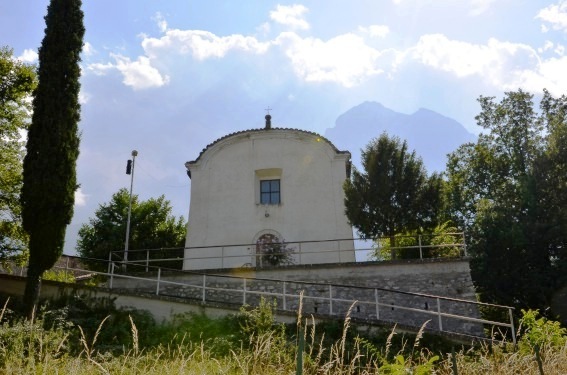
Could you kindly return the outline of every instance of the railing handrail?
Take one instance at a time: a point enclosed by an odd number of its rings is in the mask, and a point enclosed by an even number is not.
[[[257,243],[243,243],[239,244],[228,244],[195,246],[175,247],[166,247],[142,249],[129,249],[128,253],[137,252],[153,251],[174,250],[189,250],[202,249],[219,248],[242,247],[254,247],[258,245]],[[346,238],[334,239],[312,240],[290,241],[282,241],[282,243],[287,245],[317,243],[351,241],[355,242],[358,241],[371,241],[375,242],[381,240],[389,240],[390,236],[380,236],[373,239],[369,238]],[[412,235],[397,235],[393,237],[397,239],[404,238],[433,237],[438,237],[448,235],[455,235],[463,236],[465,232],[447,232],[445,233],[427,233]],[[122,253],[125,251],[123,250],[112,250],[111,253],[116,254]],[[454,243],[450,246],[464,246],[464,243]],[[428,245],[438,247],[442,245]],[[366,250],[370,250],[373,248],[363,249]],[[404,249],[408,247],[400,247]],[[427,245],[423,245],[424,248]]]
[[[278,279],[259,278],[247,276],[215,274],[200,272],[175,270],[161,267],[151,267],[157,270],[157,279],[152,277],[145,277],[138,275],[126,275],[114,273],[117,266],[127,262],[111,262],[109,266],[110,272],[102,272],[73,267],[70,267],[68,260],[64,266],[56,266],[55,268],[63,269],[74,272],[85,272],[110,277],[109,288],[113,289],[112,283],[114,278],[118,278],[147,281],[157,284],[156,294],[159,295],[160,285],[168,284],[193,288],[202,290],[202,301],[206,302],[206,290],[225,291],[242,293],[245,305],[246,295],[274,296],[283,298],[283,310],[289,311],[286,307],[286,299],[293,298],[299,298],[299,294],[292,294],[285,292],[290,284],[305,286],[304,290],[310,290],[306,286],[318,287],[316,293],[312,295],[303,293],[303,299],[329,301],[329,315],[333,316],[333,302],[343,302],[354,303],[355,299],[349,299],[333,297],[333,291],[343,287],[354,291],[359,290],[374,291],[374,295],[377,296],[378,291],[389,293],[393,295],[402,295],[437,300],[437,310],[424,309],[399,305],[394,308],[409,311],[439,316],[439,330],[449,332],[442,327],[441,321],[443,317],[472,322],[510,328],[512,333],[512,337],[515,343],[515,337],[513,317],[513,307],[435,295],[395,290],[377,287],[303,281],[298,281]],[[479,307],[484,306],[507,310],[511,321],[506,323],[451,313],[441,311],[440,301],[445,301],[475,305]],[[202,278],[202,283],[195,284],[187,282],[171,281],[163,278],[161,272],[163,269]],[[262,282],[270,282],[282,285],[283,292],[276,292],[264,290],[251,290],[245,286],[250,279]],[[207,277],[224,278],[232,279],[238,284],[242,283],[242,288],[226,288],[206,286]],[[375,300],[357,300],[356,302],[362,305],[376,306],[376,321],[380,320],[378,312],[381,307],[392,307],[387,303],[379,302],[376,296]],[[67,257],[82,260],[101,260],[96,259],[65,255]],[[129,267],[137,266],[128,262]],[[323,296],[328,290],[328,296]]]
[[[157,283],[156,295],[159,295],[159,286],[165,284],[189,287],[203,290],[203,302],[206,302],[205,297],[207,290],[235,292],[242,293],[244,302],[246,294],[253,295],[282,297],[284,301],[288,298],[300,298],[300,294],[290,294],[285,292],[287,284],[316,285],[325,285],[330,292],[328,297],[303,294],[304,299],[329,301],[330,309],[329,315],[334,316],[332,309],[332,301],[354,303],[391,308],[390,304],[367,300],[358,300],[333,297],[332,289],[338,287],[345,287],[354,289],[377,290],[384,291],[395,294],[401,294],[434,299],[438,301],[442,300],[473,304],[481,306],[490,306],[508,310],[510,317],[510,323],[494,321],[446,312],[396,305],[396,309],[411,311],[438,316],[440,320],[443,317],[509,328],[512,332],[512,337],[515,344],[515,335],[512,314],[513,307],[490,304],[480,302],[457,299],[449,297],[429,295],[420,293],[406,292],[374,287],[361,287],[349,285],[329,284],[313,282],[283,280],[279,279],[261,279],[249,277],[222,275],[217,275],[202,273],[193,275],[202,277],[202,284],[195,284],[184,282],[166,280],[161,277],[161,268],[158,268],[157,279],[153,278],[119,274],[114,273],[115,263],[121,264],[113,261],[110,273],[67,267],[57,266],[66,270],[79,272],[86,271],[100,275],[110,277],[110,289],[113,289],[112,278],[118,278],[147,281]],[[283,293],[268,291],[251,290],[245,287],[248,280],[270,281],[282,284]],[[220,277],[236,279],[240,279],[243,284],[243,288],[227,288],[207,286],[205,281],[207,277]],[[443,329],[440,324],[440,331],[451,332]],[[285,308],[281,310],[290,311]],[[377,316],[376,321],[380,320]]]
[[[253,279],[261,281],[280,282],[284,282],[298,284],[326,286],[330,285],[341,288],[348,288],[370,290],[377,290],[396,294],[407,295],[426,298],[438,298],[445,301],[452,301],[473,304],[481,306],[508,309],[508,308],[515,309],[514,307],[510,306],[494,304],[483,302],[462,299],[451,297],[427,294],[425,293],[411,292],[371,286],[358,286],[346,284],[325,283],[314,281],[299,281],[279,279],[264,278],[254,277]],[[197,276],[202,276],[204,275],[232,279],[251,279],[251,277],[235,275],[227,275],[218,273],[202,272],[194,270],[182,270],[164,267],[150,266],[153,272],[158,272],[158,270],[167,271],[183,274],[187,274]],[[108,260],[93,258],[89,258],[63,254],[62,256],[80,260],[104,262],[108,262]],[[126,262],[120,261],[114,261],[114,263],[136,267],[141,267],[145,268],[145,266],[138,265],[131,261]],[[83,269],[66,268],[73,271],[84,271],[100,273],[100,272]],[[366,263],[369,264],[374,264],[377,262],[373,261],[371,262],[357,262],[358,265]],[[56,267],[64,269],[66,267]],[[101,273],[107,275],[111,273]],[[153,279],[146,278],[148,281]],[[174,259],[178,261],[182,259]],[[147,272],[143,270],[139,272]]]

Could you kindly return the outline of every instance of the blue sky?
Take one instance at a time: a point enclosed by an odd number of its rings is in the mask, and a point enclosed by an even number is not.
[[[107,202],[120,187],[129,187],[129,176],[124,174],[125,164],[133,149],[139,150],[133,191],[143,199],[164,194],[172,203],[175,215],[188,216],[190,182],[185,173],[184,162],[195,158],[207,144],[230,132],[262,126],[266,108],[271,106],[274,126],[299,128],[324,134],[340,114],[364,101],[377,101],[394,110],[405,113],[427,108],[459,121],[471,132],[478,133],[474,118],[479,109],[476,99],[479,95],[499,96],[505,91],[521,88],[538,95],[545,87],[557,96],[567,93],[567,0],[378,0],[275,2],[271,1],[113,0],[83,0],[86,31],[82,65],[82,139],[78,170],[81,187],[77,194],[75,217],[69,228],[65,252],[73,253],[78,228],[92,216],[100,203]],[[16,56],[28,62],[36,61],[38,48],[43,37],[44,21],[48,0],[0,0],[0,44],[12,47]],[[368,141],[379,134],[360,134]],[[333,140],[340,149],[340,140]]]

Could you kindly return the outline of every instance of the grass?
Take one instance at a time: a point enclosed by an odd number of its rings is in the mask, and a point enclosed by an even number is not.
[[[357,335],[348,313],[341,324],[315,324],[313,317],[298,315],[297,324],[286,326],[275,323],[272,312],[274,305],[264,300],[258,308],[242,309],[238,315],[213,320],[202,315],[179,315],[169,323],[156,324],[146,313],[132,310],[115,310],[109,301],[67,301],[61,306],[54,304],[39,311],[36,318],[31,321],[24,320],[14,311],[9,309],[10,303],[6,300],[0,312],[0,374],[192,374],[296,374],[298,361],[304,374],[567,374],[567,338],[565,330],[555,323],[538,317],[537,312],[524,312],[518,346],[496,341],[475,347],[451,349],[451,345],[432,344],[424,332],[426,325],[413,337],[400,334],[394,329],[380,335]],[[108,314],[101,318],[103,310]]]

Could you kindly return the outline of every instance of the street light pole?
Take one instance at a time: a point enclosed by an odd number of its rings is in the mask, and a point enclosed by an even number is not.
[[[138,154],[137,150],[133,150],[131,154],[132,155],[131,174],[131,178],[130,193],[128,211],[127,223],[125,243],[124,256],[124,262],[127,263],[128,261],[128,250],[129,246],[130,228],[131,215],[132,197],[134,174],[135,159]],[[127,170],[127,174],[128,172],[131,170]]]

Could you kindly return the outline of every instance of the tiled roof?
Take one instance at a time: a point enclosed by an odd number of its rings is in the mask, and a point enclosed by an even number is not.
[[[289,128],[272,128],[268,129],[264,128],[257,129],[252,129],[244,130],[232,133],[222,137],[209,144],[201,151],[199,155],[195,160],[188,162],[189,164],[193,164],[197,162],[206,151],[211,147],[225,139],[242,134],[251,133],[268,132],[276,130],[283,131],[294,131],[311,135],[316,136],[327,142],[334,150],[336,153],[343,154],[349,154],[349,151],[344,151],[338,150],[336,146],[326,138],[314,132],[299,129]]]

